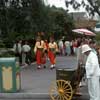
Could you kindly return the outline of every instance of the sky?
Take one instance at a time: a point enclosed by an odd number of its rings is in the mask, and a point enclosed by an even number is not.
[[[50,4],[50,6],[55,5],[57,7],[61,7],[65,9],[66,9],[65,0],[43,0],[46,1],[47,4]],[[67,9],[69,9],[69,12],[81,12],[86,10],[82,8],[79,9],[81,10],[77,10],[75,11],[71,6]],[[81,2],[81,0],[78,0],[78,2]]]
[[[61,8],[67,9],[67,8],[65,4],[65,0],[44,0],[47,5],[48,3],[51,7],[53,5],[57,7],[63,7]],[[88,17],[88,14],[84,8],[80,7],[80,10],[74,10],[70,5],[68,9],[70,14],[70,12],[86,12],[86,13]],[[98,20],[97,15],[95,15],[94,18],[95,19],[97,20],[97,18]],[[78,0],[78,2],[81,2],[83,0]],[[85,0],[85,3],[87,3],[87,0]]]

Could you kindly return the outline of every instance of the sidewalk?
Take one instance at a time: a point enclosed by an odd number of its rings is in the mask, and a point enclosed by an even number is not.
[[[0,99],[7,98],[7,99],[10,98],[23,98],[28,99],[26,98],[30,99],[28,98],[33,99],[31,98],[35,99],[33,98],[37,99],[36,98],[44,99],[48,98],[46,99],[50,100],[49,94],[49,90],[50,88],[51,82],[56,81],[56,69],[51,70],[49,67],[50,65],[49,61],[46,66],[47,66],[46,69],[37,70],[35,62],[33,65],[26,67],[21,70],[21,88],[20,92],[16,93],[0,93]],[[76,58],[74,57],[57,57],[57,61],[56,68],[69,68],[76,69],[77,67],[76,63],[77,65]]]

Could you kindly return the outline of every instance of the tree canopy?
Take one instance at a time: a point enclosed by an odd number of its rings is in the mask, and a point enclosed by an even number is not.
[[[91,17],[91,15],[94,16],[96,12],[100,17],[100,0],[81,0],[81,2],[80,2],[77,0],[65,0],[67,8],[69,5],[73,5],[71,6],[75,9],[79,9],[81,6],[86,9],[86,10],[89,14]]]
[[[48,5],[46,6],[43,0],[0,0],[0,38],[1,38],[8,43],[15,40],[19,38],[20,39],[25,39],[34,38],[37,32],[43,32],[47,35],[44,35],[47,37],[52,34],[56,35],[59,38],[60,35],[69,34],[71,34],[71,31],[70,31],[74,26],[72,18],[68,15],[67,11],[61,8],[56,8],[55,6],[51,7]]]

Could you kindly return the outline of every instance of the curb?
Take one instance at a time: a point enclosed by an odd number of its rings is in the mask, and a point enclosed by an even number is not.
[[[22,68],[20,69],[23,69],[29,67],[24,65],[20,67]],[[33,66],[31,65],[36,65],[36,62],[34,62],[30,65]]]
[[[0,93],[0,99],[50,99],[50,97],[48,93],[41,93],[43,94],[39,93]]]
[[[46,99],[50,100],[50,96],[49,93],[0,93],[0,99],[36,99],[34,100],[38,99],[42,99],[45,100]],[[88,94],[85,93],[84,95],[77,97],[79,98],[84,97],[82,96],[87,97],[88,97]],[[78,96],[73,96],[73,100],[76,100],[74,99]],[[83,100],[83,99],[82,98],[82,100]]]

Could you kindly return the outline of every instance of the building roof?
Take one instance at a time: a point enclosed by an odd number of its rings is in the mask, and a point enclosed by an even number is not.
[[[75,28],[94,28],[96,24],[96,20],[88,19],[90,20],[81,20],[75,21]]]
[[[87,12],[71,12],[73,13],[69,13],[69,14],[73,19],[75,22],[75,28],[94,28],[96,24],[96,20],[90,19],[89,18],[86,13]]]
[[[88,19],[88,17],[86,13],[87,12],[73,12],[71,13],[68,14],[76,21],[77,20],[83,20]]]

